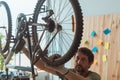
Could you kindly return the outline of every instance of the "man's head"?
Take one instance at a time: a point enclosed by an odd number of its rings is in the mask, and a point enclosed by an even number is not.
[[[94,60],[94,56],[90,49],[89,49],[85,47],[80,47],[82,48],[79,48],[76,54],[75,59],[75,70],[81,74],[85,73],[86,72],[87,72]]]

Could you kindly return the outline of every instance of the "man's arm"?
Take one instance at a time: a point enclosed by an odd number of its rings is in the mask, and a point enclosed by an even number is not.
[[[85,78],[82,76],[78,74],[71,71],[70,71],[65,75],[64,76],[69,80],[91,80],[89,78]]]

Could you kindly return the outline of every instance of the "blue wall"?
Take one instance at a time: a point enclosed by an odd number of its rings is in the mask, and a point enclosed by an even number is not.
[[[116,13],[120,13],[120,0],[79,0],[83,13],[84,16],[88,16],[99,15],[107,14]]]

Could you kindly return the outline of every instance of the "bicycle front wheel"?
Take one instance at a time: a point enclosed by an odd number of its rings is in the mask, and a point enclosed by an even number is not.
[[[83,18],[81,8],[79,4],[78,0],[39,0],[34,11],[33,18],[33,23],[40,24],[42,25],[33,25],[32,28],[32,33],[33,47],[36,48],[37,48],[38,51],[36,51],[36,49],[32,49],[38,54],[35,56],[41,55],[42,52],[42,56],[38,56],[50,65],[53,66],[57,66],[65,63],[71,59],[75,54],[78,48],[82,38],[83,28]],[[54,54],[57,53],[61,55],[61,58],[58,59],[53,62],[50,61],[48,57],[53,54]],[[48,54],[43,54],[46,53]]]
[[[1,10],[0,15],[0,20],[1,18],[0,25],[0,52],[3,53],[5,53],[8,49],[9,51],[10,38],[11,40],[12,32],[12,25],[11,14],[10,9],[7,3],[3,1],[0,1],[0,12]]]

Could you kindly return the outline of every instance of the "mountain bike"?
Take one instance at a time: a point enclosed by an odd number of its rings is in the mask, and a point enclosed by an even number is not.
[[[8,57],[11,52],[13,53],[17,53],[25,46],[26,48],[26,42],[28,42],[28,47],[27,47],[29,51],[31,56],[30,59],[33,62],[30,64],[34,65],[39,59],[41,59],[51,66],[58,66],[65,63],[71,59],[75,54],[77,50],[80,45],[82,37],[83,29],[83,19],[81,7],[78,1],[79,0],[38,0],[31,18],[27,19],[26,14],[22,13],[19,14],[17,20],[17,27],[16,25],[17,31],[14,37],[12,34],[12,26],[11,15],[9,7],[4,1],[0,1],[0,9],[3,5],[5,11],[6,11],[7,16],[5,21],[9,21],[7,23],[3,24],[2,25],[0,21],[0,29],[4,30],[5,28],[5,33],[3,38],[0,38],[1,42],[1,46],[0,46],[2,56],[3,55],[8,55],[4,58]],[[61,58],[57,59],[54,61],[50,61],[49,58],[50,55],[54,54],[57,53],[61,55]],[[15,45],[10,46],[11,43]],[[1,11],[0,15],[2,13]],[[4,34],[2,33],[1,33],[2,35]]]

